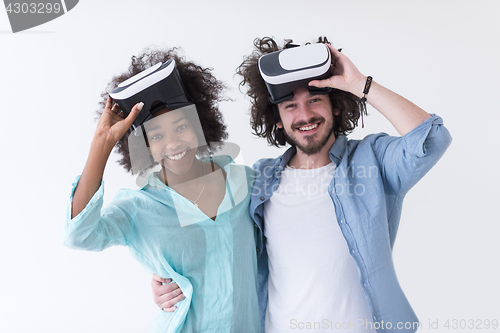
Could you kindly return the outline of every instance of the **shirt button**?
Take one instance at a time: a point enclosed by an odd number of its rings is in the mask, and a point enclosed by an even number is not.
[[[341,219],[340,221],[341,225],[343,222]]]
[[[364,283],[364,287],[366,287],[366,283]]]
[[[265,199],[265,197],[261,196],[260,199],[262,201],[266,200]]]
[[[355,250],[352,250],[353,255],[355,252]]]
[[[258,228],[258,225],[256,224],[253,225],[257,228]]]
[[[376,316],[374,316],[373,319],[376,320]]]
[[[340,159],[344,158],[343,157],[343,155],[340,155]]]
[[[260,248],[256,248],[256,251],[259,252],[260,252]]]

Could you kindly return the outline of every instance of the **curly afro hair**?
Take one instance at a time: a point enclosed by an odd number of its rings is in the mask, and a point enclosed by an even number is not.
[[[255,49],[249,56],[245,57],[241,65],[237,68],[236,73],[242,76],[240,87],[248,86],[247,93],[251,100],[251,125],[254,135],[259,137],[266,138],[269,144],[277,147],[284,146],[288,142],[286,134],[283,129],[278,128],[276,124],[281,121],[277,105],[271,104],[268,99],[269,94],[266,85],[259,72],[258,67],[258,60],[263,55],[284,49],[289,44],[294,42],[290,39],[286,39],[283,47],[279,47],[275,40],[269,37],[265,37],[261,39],[257,37],[254,41]],[[366,106],[353,94],[337,89],[333,89],[329,94],[333,110],[338,109],[341,113],[337,116],[334,115],[334,125],[333,132],[336,138],[339,134],[348,134],[355,128],[362,113],[366,114]],[[326,37],[319,37],[317,43],[330,43]]]
[[[178,55],[179,48],[173,48],[166,50],[151,48],[147,48],[139,56],[132,56],[130,65],[127,71],[112,78],[108,84],[105,91],[101,93],[102,100],[99,103],[100,108],[97,112],[100,117],[105,106],[109,92],[119,85],[118,84],[128,79],[150,67],[172,58],[176,63],[177,68],[187,93],[196,106],[198,115],[205,138],[206,143],[216,143],[227,139],[226,127],[223,121],[223,117],[218,107],[218,103],[225,100],[222,95],[225,85],[214,77],[211,68],[204,68],[190,61],[187,61],[184,56]],[[117,162],[129,172],[132,172],[132,168],[128,144],[128,138],[131,132],[130,129],[115,145],[116,151],[123,157]],[[209,153],[211,149],[215,149],[217,145],[202,147],[198,150],[199,154]]]

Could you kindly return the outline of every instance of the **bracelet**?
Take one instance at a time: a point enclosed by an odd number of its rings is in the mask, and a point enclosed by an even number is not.
[[[363,113],[367,113],[366,104],[366,100],[367,102],[366,96],[369,92],[373,78],[370,76],[368,76],[365,85],[363,92],[363,97],[360,99],[361,109],[362,128],[364,128],[364,124]]]
[[[363,92],[364,96],[361,98],[361,102],[364,103],[367,101],[366,96],[369,92],[373,78],[370,76],[368,76],[365,85]]]

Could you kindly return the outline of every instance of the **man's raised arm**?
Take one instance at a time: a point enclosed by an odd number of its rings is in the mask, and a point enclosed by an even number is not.
[[[366,96],[367,102],[388,119],[398,132],[402,136],[414,129],[430,116],[429,114],[411,102],[374,81],[372,81],[368,94]],[[332,70],[333,76],[324,80],[315,80],[310,82],[309,85],[319,87],[329,87],[349,92],[361,98],[365,95],[363,93],[367,79],[356,67],[349,58],[327,43],[332,55]]]

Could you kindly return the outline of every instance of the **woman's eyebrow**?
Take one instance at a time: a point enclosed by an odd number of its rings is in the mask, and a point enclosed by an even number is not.
[[[161,128],[161,126],[160,125],[156,125],[156,126],[149,128],[146,129],[148,132],[156,130]],[[182,117],[172,122],[171,124],[176,124],[186,119],[184,116],[180,116]]]
[[[176,124],[185,119],[186,119],[183,115],[182,117],[172,122],[172,124]]]
[[[158,124],[157,126],[150,128],[145,129],[147,130],[147,132],[153,131],[159,129],[160,127]]]

